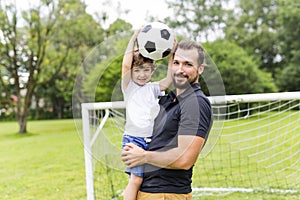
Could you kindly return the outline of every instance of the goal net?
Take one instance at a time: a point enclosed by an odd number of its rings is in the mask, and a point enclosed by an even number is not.
[[[234,193],[246,194],[273,195],[280,195],[300,197],[300,92],[287,92],[281,93],[237,95],[209,97],[213,107],[214,123],[208,140],[195,165],[192,185],[194,199],[200,199],[206,195],[234,195]],[[122,199],[122,193],[129,179],[124,172],[125,167],[121,160],[121,144],[125,121],[124,116],[125,110],[123,101],[114,102],[88,103],[81,104],[83,137],[85,156],[87,199]]]

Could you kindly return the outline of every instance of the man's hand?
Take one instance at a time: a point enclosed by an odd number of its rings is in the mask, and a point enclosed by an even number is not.
[[[122,160],[127,166],[131,168],[137,166],[141,165],[146,163],[145,155],[146,151],[136,145],[132,143],[128,143],[123,149],[122,154],[121,153]]]

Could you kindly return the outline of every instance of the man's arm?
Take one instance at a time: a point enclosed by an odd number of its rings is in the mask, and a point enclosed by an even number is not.
[[[162,168],[177,169],[181,169],[188,170],[193,166],[196,161],[204,143],[204,139],[201,137],[189,135],[179,135],[178,138],[178,147],[163,152],[151,151],[146,151],[131,143],[126,147],[122,153],[122,159],[124,163],[130,167],[141,165],[146,163],[154,165]]]

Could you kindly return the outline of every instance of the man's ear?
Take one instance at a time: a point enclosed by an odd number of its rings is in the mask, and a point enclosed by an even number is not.
[[[198,74],[201,75],[203,73],[205,66],[206,65],[202,64],[198,67]]]

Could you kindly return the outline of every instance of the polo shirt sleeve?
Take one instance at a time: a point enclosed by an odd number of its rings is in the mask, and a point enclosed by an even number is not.
[[[210,130],[212,123],[212,115],[211,106],[208,99],[205,98],[201,96],[192,95],[192,96],[188,98],[188,100],[183,102],[181,105],[181,115],[179,124],[178,133],[180,135],[195,135],[204,138],[206,138]]]

